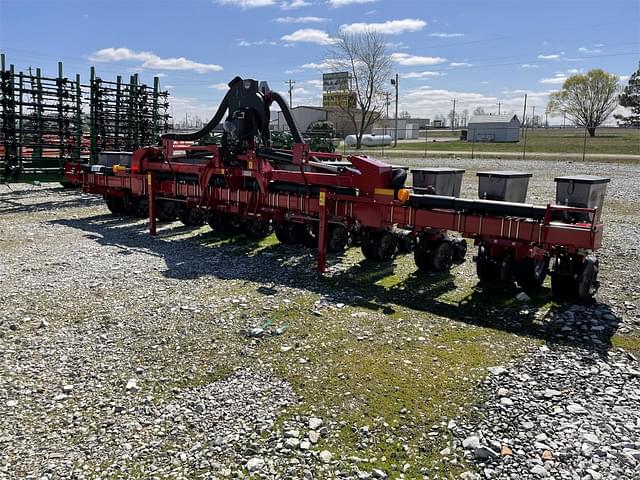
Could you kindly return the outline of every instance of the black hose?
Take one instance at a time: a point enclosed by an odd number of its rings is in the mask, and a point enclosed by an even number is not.
[[[282,96],[278,93],[272,90],[271,94],[272,98],[280,107],[284,116],[291,133],[296,143],[305,143],[286,102]]]
[[[184,141],[192,141],[197,140],[205,136],[215,129],[215,128],[220,122],[226,113],[228,106],[228,100],[231,90],[229,90],[226,94],[214,116],[202,129],[196,132],[188,133],[169,133],[161,135],[161,139]]]

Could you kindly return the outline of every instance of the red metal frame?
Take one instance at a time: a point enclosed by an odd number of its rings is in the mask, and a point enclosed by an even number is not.
[[[548,251],[559,250],[574,253],[600,248],[604,225],[595,222],[570,224],[552,220],[556,211],[588,213],[595,219],[595,210],[548,205],[544,219],[540,221],[515,217],[462,213],[451,210],[417,208],[397,200],[397,189],[391,188],[392,166],[364,156],[349,156],[346,160],[355,168],[337,173],[318,172],[309,167],[310,158],[343,160],[341,155],[310,152],[307,144],[296,144],[292,150],[294,170],[276,170],[268,160],[251,151],[236,158],[235,166],[228,167],[223,164],[218,146],[187,146],[164,139],[162,148],[144,148],[133,153],[130,167],[114,169],[112,176],[83,171],[79,164],[69,163],[65,166],[65,174],[70,181],[81,185],[86,192],[112,196],[149,197],[150,234],[156,234],[156,199],[166,199],[183,202],[188,206],[236,214],[247,218],[280,221],[287,219],[318,222],[318,270],[323,271],[326,267],[327,228],[329,221],[373,229],[387,229],[395,225],[410,230],[416,235],[432,231],[456,231],[467,237],[486,244],[493,250],[511,250],[517,260],[524,257],[540,258]],[[269,191],[271,182],[281,182],[320,189],[315,195],[274,192]],[[211,157],[199,163],[191,163],[173,156],[178,150],[187,154],[207,153]],[[350,188],[358,192],[355,196],[331,192],[332,187]],[[213,177],[224,178],[225,186],[211,186]],[[253,187],[247,188],[249,178]]]

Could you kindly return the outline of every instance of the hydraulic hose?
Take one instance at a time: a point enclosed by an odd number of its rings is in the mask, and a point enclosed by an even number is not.
[[[231,90],[229,90],[226,94],[212,119],[199,131],[190,133],[169,133],[161,135],[162,139],[185,141],[192,141],[200,139],[210,133],[220,122],[226,113],[228,106],[228,100]]]
[[[272,98],[280,107],[284,116],[291,133],[296,143],[305,143],[287,104],[283,97],[278,93],[272,90],[271,94]]]

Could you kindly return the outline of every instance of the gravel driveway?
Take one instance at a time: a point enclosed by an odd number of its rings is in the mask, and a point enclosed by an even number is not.
[[[0,478],[468,478],[632,479],[640,477],[640,369],[639,306],[640,292],[640,165],[535,161],[407,160],[395,163],[465,167],[463,196],[474,197],[476,170],[513,169],[533,172],[527,200],[543,204],[553,200],[553,176],[572,173],[597,174],[612,177],[605,206],[605,246],[600,252],[602,286],[594,305],[557,305],[550,301],[548,288],[526,305],[514,300],[517,291],[478,292],[471,258],[446,277],[416,277],[411,257],[399,257],[392,266],[370,266],[356,249],[330,261],[332,272],[322,278],[314,273],[313,250],[281,246],[272,237],[260,242],[215,236],[205,227],[193,232],[176,223],[162,226],[158,238],[147,236],[144,222],[109,215],[101,199],[48,184],[0,186]]]

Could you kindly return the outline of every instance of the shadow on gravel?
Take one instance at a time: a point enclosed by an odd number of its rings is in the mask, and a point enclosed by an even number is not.
[[[515,287],[487,288],[479,284],[460,291],[451,274],[432,274],[416,271],[401,279],[385,282],[394,273],[394,262],[380,263],[365,260],[329,275],[317,275],[315,271],[315,251],[304,247],[292,247],[239,235],[223,235],[212,232],[202,233],[185,240],[171,240],[191,229],[184,227],[160,230],[158,237],[151,237],[141,221],[108,215],[101,215],[87,218],[56,220],[50,222],[86,231],[87,237],[103,245],[121,248],[123,254],[130,254],[132,250],[163,258],[168,269],[163,273],[168,279],[189,280],[209,275],[224,280],[241,280],[264,284],[256,290],[265,295],[276,293],[279,286],[301,288],[351,306],[393,315],[398,307],[414,309],[472,325],[496,329],[553,343],[574,345],[606,354],[622,319],[605,304],[574,305],[553,303],[549,288],[544,288],[532,296],[531,302],[523,303],[514,298],[519,291]],[[330,256],[330,264],[339,263],[339,257]]]
[[[25,213],[31,213],[39,211],[47,211],[91,206],[103,204],[103,200],[99,197],[93,196],[82,196],[75,190],[64,189],[63,187],[42,189],[35,187],[31,189],[15,190],[0,193],[0,214]],[[54,197],[52,201],[42,201],[35,203],[30,203],[26,204],[20,201],[21,198],[33,198],[34,192],[43,194],[41,195]]]

